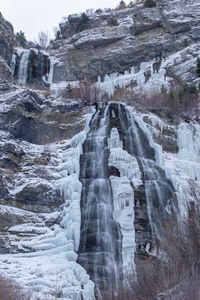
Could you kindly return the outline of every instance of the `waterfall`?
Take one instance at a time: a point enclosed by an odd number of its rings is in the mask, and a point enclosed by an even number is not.
[[[13,75],[18,83],[22,85],[29,84],[44,85],[48,86],[47,85],[51,84],[52,79],[53,75],[53,63],[51,59],[51,66],[50,63],[49,54],[44,51],[33,48],[29,49],[30,50],[18,48],[16,50],[15,48],[15,53],[13,54],[12,63],[12,71]]]
[[[23,50],[22,54],[21,55],[18,71],[17,78],[17,82],[20,84],[26,84],[27,80],[28,66],[29,56],[30,50]]]
[[[113,218],[113,198],[111,186],[109,179],[108,157],[109,153],[108,149],[107,138],[109,131],[109,119],[108,112],[109,106],[104,105],[99,107],[90,124],[90,131],[87,136],[86,140],[83,145],[83,153],[80,162],[81,164],[80,179],[82,183],[81,210],[81,217],[82,221],[81,228],[81,237],[79,249],[79,256],[78,261],[88,272],[91,276],[91,278],[96,284],[96,291],[99,296],[101,291],[108,293],[109,299],[113,299],[117,293],[117,285],[120,281],[121,255],[121,236],[119,226]]]
[[[124,148],[128,153],[136,158],[140,167],[140,170],[142,174],[147,209],[147,213],[149,225],[149,233],[151,237],[151,244],[153,249],[155,240],[161,239],[164,233],[165,222],[167,222],[173,213],[177,206],[177,201],[174,189],[172,184],[166,177],[164,170],[161,169],[156,162],[154,149],[150,145],[148,138],[134,118],[134,114],[131,114],[125,105],[120,104],[114,105],[117,114],[119,117],[119,130],[121,133],[121,138],[123,142]],[[142,245],[138,245],[139,248]]]
[[[83,145],[83,153],[80,159],[80,180],[82,184],[81,207],[81,229],[78,261],[87,271],[96,285],[96,291],[97,297],[101,298],[101,293],[107,292],[106,296],[113,300],[118,293],[117,287],[124,274],[124,268],[129,264],[134,264],[134,250],[139,255],[156,255],[157,247],[164,232],[165,225],[173,215],[174,210],[177,204],[175,193],[171,182],[167,179],[164,171],[156,164],[155,151],[151,146],[147,136],[125,104],[110,102],[106,104],[98,104],[96,111],[90,123],[90,130]],[[136,248],[133,247],[136,242]]]
[[[50,85],[51,86],[53,82],[54,67],[55,62],[54,57],[51,56],[49,57],[50,61],[50,68],[48,76],[47,81]]]

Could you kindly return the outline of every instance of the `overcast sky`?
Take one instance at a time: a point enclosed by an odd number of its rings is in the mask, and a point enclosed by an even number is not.
[[[11,22],[14,27],[15,32],[21,30],[25,32],[25,36],[30,40],[38,39],[38,32],[43,31],[48,31],[51,35],[54,27],[58,27],[59,23],[63,17],[68,15],[74,13],[82,12],[89,8],[102,8],[115,7],[119,4],[120,0],[0,0],[0,10],[2,14],[7,20]]]

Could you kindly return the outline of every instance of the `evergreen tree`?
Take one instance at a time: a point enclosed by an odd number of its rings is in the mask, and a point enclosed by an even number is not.
[[[130,1],[129,6],[129,7],[133,7],[134,6],[133,1]]]
[[[119,7],[120,8],[126,8],[126,3],[122,0],[121,2],[120,0]]]
[[[24,32],[20,31],[16,33],[16,38],[17,42],[20,46],[24,48],[27,41],[25,36]]]
[[[198,77],[200,77],[200,59],[198,56],[196,64],[196,69]]]
[[[82,13],[81,18],[78,25],[76,29],[76,32],[80,32],[86,29],[87,29],[89,21],[89,17],[85,14],[87,13]]]
[[[70,84],[69,83],[66,87],[67,92],[70,93],[72,92],[72,88]]]
[[[144,7],[148,8],[152,8],[156,6],[156,2],[153,0],[145,0]]]
[[[61,32],[58,30],[56,33],[56,37],[54,38],[59,39],[61,38]]]

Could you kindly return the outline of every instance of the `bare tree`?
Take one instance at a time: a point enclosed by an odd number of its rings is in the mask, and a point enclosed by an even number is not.
[[[38,33],[38,37],[39,45],[44,49],[46,49],[49,42],[49,36],[48,32],[47,32],[42,31]]]
[[[179,228],[174,220],[169,220],[165,222],[165,232],[162,238],[161,245],[161,255],[156,258],[145,256],[137,261],[137,279],[136,281],[134,270],[123,279],[128,282],[127,286],[128,288],[119,285],[119,295],[118,299],[129,300],[142,300],[146,299],[151,300],[169,300],[173,299],[180,300],[186,299],[199,300],[200,292],[200,260],[199,256],[200,242],[200,217],[198,208],[195,203],[191,203],[188,221]]]
[[[3,300],[20,300],[18,299],[25,300],[30,300],[31,298],[31,294],[28,292],[23,291],[15,282],[9,279],[2,276],[0,276],[0,299]]]
[[[66,88],[61,95],[64,98],[70,98],[80,100],[86,104],[90,104],[98,102],[102,100],[102,92],[100,88],[94,83],[89,81],[83,80],[78,83],[80,84],[75,87],[74,87],[69,84],[68,84]]]

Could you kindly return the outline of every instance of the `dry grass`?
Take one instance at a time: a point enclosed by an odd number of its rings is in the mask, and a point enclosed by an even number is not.
[[[119,299],[129,300],[142,300],[146,299],[151,300],[160,299],[171,300],[169,299],[180,300],[200,300],[200,259],[199,255],[200,243],[200,214],[192,202],[189,214],[189,219],[187,224],[181,230],[177,229],[177,223],[173,222],[165,224],[165,235],[161,243],[161,249],[162,257],[158,259],[154,259],[150,257],[139,261],[137,265],[137,283],[134,279],[133,275],[127,276],[126,280],[127,280],[129,288],[125,290],[120,288],[123,294],[119,295]]]
[[[200,114],[199,99],[198,91],[194,92],[192,90],[193,86],[184,84],[186,85],[173,85],[168,93],[163,87],[160,92],[158,92],[148,95],[134,95],[135,98],[139,99],[138,103],[142,104],[142,106],[151,111],[158,114],[164,112],[165,116],[167,116],[173,119],[178,117],[186,119],[189,119]]]
[[[79,86],[71,88],[71,89],[69,92],[67,89],[63,91],[61,95],[63,98],[79,100],[80,101],[87,105],[88,105],[101,101],[101,91],[93,82],[87,81],[80,81],[79,84]]]
[[[13,281],[9,279],[5,278],[1,276],[0,277],[0,299],[3,300],[29,300],[31,299],[31,295],[27,293],[27,294],[23,292],[17,284]]]
[[[26,87],[32,89],[38,90],[45,91],[49,92],[50,90],[49,86],[46,86],[38,83],[34,83],[32,84],[26,84]]]
[[[191,202],[191,208],[189,212],[189,218],[188,223],[183,226],[181,230],[177,229],[177,222],[172,221],[165,224],[165,235],[160,243],[161,245],[160,253],[162,253],[160,258],[147,257],[137,260],[137,281],[133,271],[123,279],[126,283],[126,287],[119,282],[119,288],[117,300],[196,300],[200,300],[200,259],[199,255],[200,243],[200,214]],[[103,300],[108,300],[109,298],[105,292],[103,295]]]

